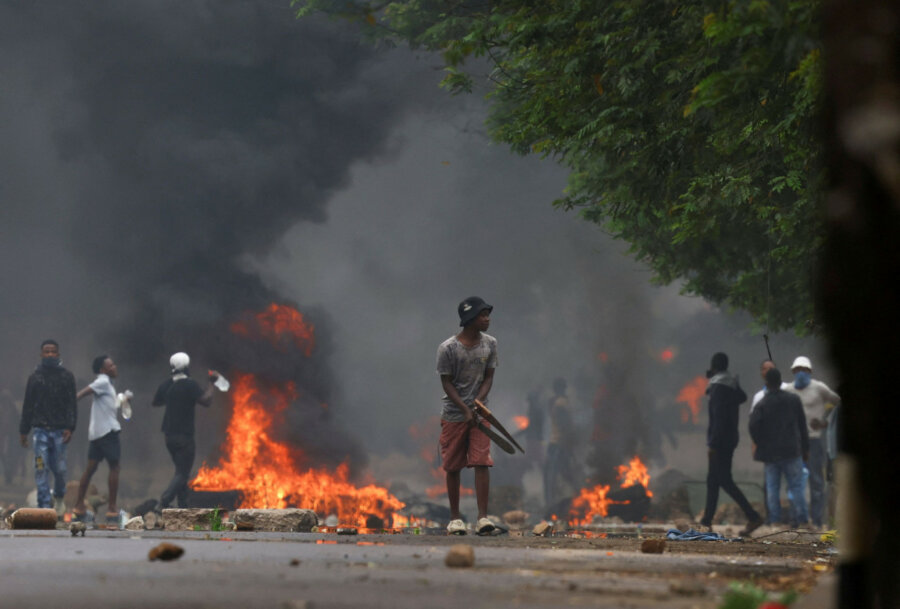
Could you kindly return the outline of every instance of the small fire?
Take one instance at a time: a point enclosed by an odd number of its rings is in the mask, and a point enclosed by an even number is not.
[[[696,425],[699,421],[700,405],[702,399],[705,394],[708,383],[707,379],[703,376],[697,376],[686,384],[682,388],[676,398],[676,403],[682,403],[686,404],[686,408],[682,409],[681,418],[684,423],[690,422]]]
[[[271,303],[264,311],[253,314],[248,314],[246,319],[232,323],[230,329],[233,333],[250,339],[261,338],[265,339],[280,351],[286,351],[285,347],[290,343],[302,350],[307,357],[311,356],[315,345],[314,328],[306,322],[302,314],[291,307],[275,303]]]
[[[663,363],[670,363],[674,359],[675,355],[675,351],[671,346],[662,350],[659,355],[660,359]]]
[[[513,418],[513,422],[518,430],[524,430],[528,428],[530,422],[528,417],[523,415],[514,415]]]
[[[223,449],[224,455],[215,469],[204,463],[191,485],[193,489],[203,491],[240,490],[242,495],[241,507],[283,508],[293,506],[311,509],[320,514],[336,513],[343,523],[364,527],[368,516],[375,515],[386,521],[405,505],[385,489],[372,484],[359,488],[349,481],[347,464],[343,464],[334,472],[311,468],[303,470],[297,465],[303,460],[302,450],[293,449],[271,437],[270,430],[280,422],[280,415],[296,396],[296,391],[290,383],[285,389],[261,389],[252,375],[237,375],[233,384],[233,414],[227,430],[227,438]]]
[[[204,463],[190,487],[199,491],[240,490],[242,508],[283,508],[291,506],[310,509],[321,515],[337,514],[341,522],[365,528],[369,517],[374,515],[387,523],[404,504],[385,489],[374,484],[358,487],[349,480],[349,467],[343,463],[333,472],[306,466],[303,449],[289,446],[273,437],[272,430],[284,424],[283,413],[298,396],[297,388],[290,382],[279,384],[265,383],[249,374],[236,374],[232,386],[232,413],[218,466],[213,467]],[[313,328],[305,323],[300,312],[283,305],[272,304],[265,310],[231,326],[233,332],[249,339],[264,338],[281,351],[291,342],[309,356],[314,346]]]
[[[644,463],[636,456],[629,461],[628,465],[621,465],[617,467],[618,473],[617,480],[621,481],[621,487],[625,488],[639,484],[645,488],[648,497],[653,497],[652,493],[649,489],[650,476]]]
[[[615,501],[607,498],[611,485],[597,485],[590,489],[582,489],[579,495],[573,499],[569,513],[570,523],[575,526],[583,526],[591,524],[595,517],[604,517],[608,515],[609,506],[613,504],[626,504],[630,501]],[[652,497],[652,493],[649,489],[650,476],[645,465],[637,455],[629,461],[628,465],[621,465],[617,467],[618,474],[616,479],[620,481],[620,488],[627,488],[639,484],[643,486],[648,497]]]

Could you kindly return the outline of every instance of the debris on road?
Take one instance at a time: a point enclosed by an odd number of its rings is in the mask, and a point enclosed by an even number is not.
[[[55,529],[58,518],[57,512],[51,508],[20,508],[11,514],[7,519],[7,523],[10,529]]]
[[[125,530],[133,531],[136,530],[145,530],[145,524],[143,516],[135,516],[127,521],[124,526]]]
[[[450,548],[445,558],[445,565],[452,568],[469,568],[474,566],[475,562],[474,550],[471,545],[463,544],[457,544]]]
[[[292,508],[284,509],[239,509],[234,511],[232,518],[237,530],[273,531],[282,532],[310,532],[318,523],[318,518],[315,512],[307,509]]]
[[[184,549],[177,545],[171,543],[163,542],[150,550],[148,557],[150,561],[160,560],[165,561],[169,561],[176,560],[184,554]]]
[[[162,515],[165,530],[171,531],[210,530],[210,518],[215,510],[208,508],[170,508],[162,510]]]
[[[506,512],[502,515],[503,521],[511,528],[520,528],[524,526],[528,518],[528,514],[522,510],[512,510]]]
[[[70,524],[69,529],[73,537],[80,535],[84,537],[87,527],[86,523],[82,521],[75,521]]]
[[[553,527],[552,523],[546,521],[542,521],[542,522],[536,525],[535,526],[532,531],[534,535],[539,536],[545,536],[549,535],[552,531]]]
[[[692,528],[684,532],[674,528],[667,531],[667,539],[677,541],[742,541],[742,538],[729,538],[714,532],[701,532],[697,531]]]
[[[647,539],[642,542],[640,549],[642,553],[656,554],[660,554],[664,552],[666,548],[666,539]]]

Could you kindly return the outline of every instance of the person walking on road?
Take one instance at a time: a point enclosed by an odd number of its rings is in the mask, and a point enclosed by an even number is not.
[[[711,528],[718,502],[718,496],[720,488],[731,496],[747,517],[748,523],[740,534],[746,537],[764,523],[761,516],[751,505],[732,478],[732,459],[739,440],[738,428],[739,406],[747,400],[747,395],[740,387],[738,379],[728,372],[728,358],[725,353],[719,352],[713,355],[707,376],[710,380],[707,389],[709,412],[709,424],[707,433],[708,461],[707,492],[705,510],[700,524]]]
[[[768,521],[771,525],[781,521],[780,487],[782,476],[786,479],[792,510],[790,522],[793,527],[807,523],[808,519],[804,489],[803,463],[808,459],[810,445],[806,419],[801,401],[797,396],[782,389],[782,376],[776,367],[766,371],[766,394],[751,413],[749,426],[754,445],[754,460],[764,462]]]
[[[489,329],[492,307],[479,297],[469,297],[457,305],[461,331],[440,344],[437,351],[437,369],[444,392],[441,420],[440,446],[442,466],[446,473],[446,483],[451,515],[447,530],[449,534],[465,534],[466,528],[459,510],[461,472],[462,468],[474,468],[476,500],[478,512],[476,531],[479,535],[489,534],[495,527],[487,516],[490,476],[489,467],[493,466],[490,450],[490,438],[475,427],[476,419],[472,407],[476,399],[485,403],[492,386],[495,370],[498,364],[497,339],[485,333]]]
[[[47,339],[41,344],[41,363],[28,379],[19,428],[22,447],[28,447],[28,433],[32,433],[35,459],[34,464],[38,507],[46,508],[54,507],[61,517],[65,509],[63,502],[66,486],[66,446],[71,438],[77,422],[76,394],[74,375],[61,365],[59,345],[55,340]],[[53,473],[53,490],[51,494],[49,479],[49,472]]]
[[[109,466],[108,485],[108,507],[106,515],[106,524],[115,524],[118,520],[117,494],[120,466],[120,436],[121,426],[117,417],[120,404],[112,379],[118,378],[118,370],[114,361],[107,355],[102,355],[95,358],[92,364],[92,370],[97,376],[93,382],[79,391],[75,398],[79,400],[88,395],[93,395],[88,433],[89,445],[87,466],[80,481],[76,502],[72,512],[76,520],[82,520],[87,512],[84,500],[91,478],[102,461],[106,460]]]
[[[210,383],[204,391],[189,374],[190,357],[185,353],[181,352],[171,355],[170,364],[172,376],[158,387],[152,402],[153,407],[165,407],[162,429],[167,447],[175,467],[175,473],[170,483],[161,496],[159,509],[167,509],[176,498],[179,507],[187,507],[188,484],[195,457],[195,405],[199,404],[205,407],[211,406],[214,387],[213,383],[218,377],[218,371],[209,371]]]

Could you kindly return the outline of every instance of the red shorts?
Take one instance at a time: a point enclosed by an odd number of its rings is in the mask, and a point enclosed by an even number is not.
[[[443,469],[448,472],[459,471],[465,467],[486,466],[494,466],[490,453],[490,438],[477,428],[471,427],[465,422],[452,422],[441,420],[440,449]],[[485,425],[489,423],[482,421]]]

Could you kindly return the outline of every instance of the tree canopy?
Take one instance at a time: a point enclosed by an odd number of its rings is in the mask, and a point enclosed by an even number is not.
[[[760,326],[806,333],[814,321],[813,274],[822,246],[822,221],[818,209],[824,178],[819,128],[822,88],[819,0],[611,0],[293,0],[300,16],[320,12],[359,21],[366,35],[437,52],[445,64],[444,86],[454,92],[471,92],[475,77],[487,69],[490,86],[488,126],[491,137],[521,154],[538,154],[555,159],[570,169],[567,190],[555,204],[578,213],[629,243],[632,255],[650,266],[658,283],[682,282],[683,290],[724,306],[748,311]]]

